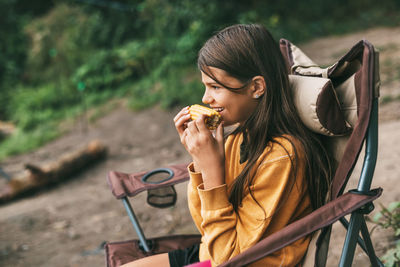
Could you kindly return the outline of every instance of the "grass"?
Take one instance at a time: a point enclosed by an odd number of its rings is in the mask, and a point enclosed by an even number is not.
[[[53,109],[36,106],[25,105],[22,110],[15,110],[15,115],[22,123],[23,127],[17,127],[13,134],[0,141],[0,162],[10,156],[16,155],[32,151],[57,138],[69,131],[73,130],[79,120],[81,121],[82,128],[87,128],[88,124],[92,123],[106,114],[118,104],[119,99],[125,95],[125,87],[117,90],[109,90],[97,93],[82,94],[76,102],[71,105],[64,106],[57,109]],[[18,94],[25,98],[29,98],[30,93],[22,94]],[[36,101],[41,105],[45,105],[47,103]],[[40,89],[34,92],[36,93],[44,89]],[[35,102],[35,100],[28,102],[30,103]],[[49,99],[48,103],[52,102]]]
[[[27,152],[31,151],[56,138],[60,136],[61,132],[58,130],[56,125],[52,123],[47,124],[37,128],[33,131],[27,132],[22,131],[19,129],[11,136],[7,138],[0,143],[0,160],[3,160],[9,156]]]

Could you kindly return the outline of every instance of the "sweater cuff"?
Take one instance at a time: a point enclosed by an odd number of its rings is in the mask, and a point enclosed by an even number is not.
[[[227,189],[227,185],[225,184],[209,189],[205,190],[202,182],[198,187],[197,187],[201,203],[201,209],[204,210],[216,210],[220,209],[225,208],[231,205],[228,198]]]
[[[193,162],[189,164],[187,168],[189,173],[192,184],[196,186],[202,183],[203,182],[202,177],[202,176],[201,172],[195,172],[194,169],[194,164]]]

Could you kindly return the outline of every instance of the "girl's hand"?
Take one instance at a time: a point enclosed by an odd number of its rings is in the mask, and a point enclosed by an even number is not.
[[[185,147],[186,149],[185,143],[184,145],[183,134],[184,132],[187,127],[187,123],[191,120],[191,117],[189,113],[189,106],[185,106],[174,118],[174,123],[182,143]]]
[[[203,177],[204,189],[208,189],[225,183],[224,175],[225,173],[225,158],[224,149],[223,126],[221,122],[216,131],[215,138],[206,126],[204,121],[206,116],[202,115],[196,120],[188,122],[186,129],[183,132],[181,136],[181,140],[187,150],[192,157],[195,166],[195,170],[201,172]],[[177,122],[176,125],[180,125]]]
[[[181,142],[184,146],[187,151],[188,149],[186,143],[186,135],[185,131],[187,128],[188,122],[192,121],[191,120],[191,117],[189,111],[189,106],[185,106],[174,118],[174,121],[176,129],[180,138]],[[199,170],[194,161],[194,167],[196,172],[199,172]]]

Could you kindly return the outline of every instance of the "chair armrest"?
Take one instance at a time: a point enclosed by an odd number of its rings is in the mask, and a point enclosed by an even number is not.
[[[187,181],[189,179],[189,175],[187,169],[188,164],[179,164],[175,165],[171,165],[166,168],[170,169],[173,173],[173,176],[169,179],[158,184],[143,182],[142,177],[149,172],[145,171],[136,173],[129,174],[115,171],[110,171],[107,176],[107,181],[111,189],[114,196],[118,199],[126,197],[132,197],[145,190],[160,188],[170,186],[179,183]]]
[[[362,207],[366,204],[378,198],[382,192],[382,188],[378,188],[370,191],[371,194],[366,195],[349,192],[326,204],[320,208],[314,211],[305,217],[289,225],[265,238],[252,247],[228,261],[218,266],[220,267],[226,267],[245,266],[266,256],[292,243],[297,240],[333,223],[342,217]]]

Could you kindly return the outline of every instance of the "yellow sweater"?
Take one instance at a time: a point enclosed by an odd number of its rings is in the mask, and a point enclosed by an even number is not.
[[[259,158],[253,171],[254,178],[250,188],[257,202],[252,198],[248,191],[242,201],[242,205],[238,208],[238,212],[234,211],[232,204],[228,200],[230,186],[246,164],[239,164],[240,154],[240,146],[243,137],[240,133],[228,137],[225,143],[225,184],[208,190],[203,189],[201,173],[193,173],[193,164],[189,165],[190,181],[188,187],[189,208],[194,221],[202,236],[199,255],[200,261],[211,260],[213,266],[223,263],[257,243],[258,241],[311,212],[311,205],[308,192],[304,168],[304,153],[300,146],[292,139],[296,145],[298,157],[298,169],[295,182],[293,178],[293,170],[287,150],[293,160],[294,149],[289,141],[284,138],[276,138],[284,147],[277,144],[270,144]],[[305,254],[310,240],[309,236],[305,237],[278,251],[254,263],[249,266],[294,266],[299,263]]]

